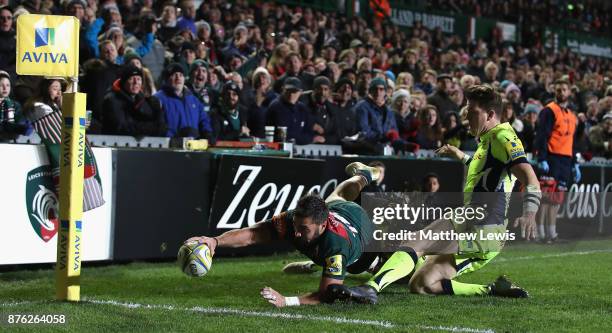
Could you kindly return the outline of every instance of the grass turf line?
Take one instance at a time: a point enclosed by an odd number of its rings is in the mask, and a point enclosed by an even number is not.
[[[259,297],[259,288],[269,285],[286,295],[296,295],[315,290],[318,284],[318,275],[288,276],[279,272],[284,264],[303,257],[295,254],[250,258],[215,258],[211,273],[200,280],[185,277],[175,265],[135,263],[131,265],[84,268],[81,281],[83,298],[99,301],[77,304],[48,301],[54,296],[54,276],[51,270],[10,272],[0,274],[0,303],[35,301],[0,307],[1,318],[11,313],[66,314],[68,323],[63,326],[35,326],[35,330],[70,331],[149,331],[168,332],[193,330],[223,332],[247,331],[262,332],[294,330],[317,331],[450,331],[479,332],[489,330],[500,332],[556,332],[560,331],[603,332],[612,327],[612,301],[607,278],[612,267],[612,242],[608,240],[593,241],[549,246],[525,244],[510,246],[489,265],[480,271],[462,277],[461,282],[488,283],[502,272],[530,291],[532,299],[520,300],[479,297],[427,297],[408,294],[406,285],[394,285],[385,290],[377,307],[341,304],[301,307],[278,310],[272,308]],[[185,309],[229,309],[237,314],[168,310],[164,306]],[[158,306],[154,309],[143,307],[130,308],[99,302],[104,300]],[[309,318],[345,318],[354,322],[310,320],[294,320],[281,315]],[[353,285],[365,281],[369,275],[350,276],[346,283]],[[246,316],[239,312],[278,314],[278,317]],[[391,327],[357,324],[361,321],[389,323]],[[32,332],[32,326],[9,327],[15,331]],[[0,332],[8,327],[0,322]]]

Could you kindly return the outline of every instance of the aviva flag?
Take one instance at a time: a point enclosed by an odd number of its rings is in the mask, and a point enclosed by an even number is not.
[[[73,77],[78,76],[79,22],[74,16],[38,15],[31,15],[20,15],[17,21],[17,73],[21,75],[37,75],[61,77]]]

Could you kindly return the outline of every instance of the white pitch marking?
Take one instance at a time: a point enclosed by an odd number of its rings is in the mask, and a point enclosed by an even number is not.
[[[376,326],[387,328],[394,328],[399,325],[386,321],[353,319],[341,317],[321,316],[315,316],[296,314],[272,312],[250,311],[236,309],[226,308],[196,307],[188,308],[182,308],[169,305],[156,305],[133,303],[126,303],[109,300],[102,300],[88,299],[87,302],[98,304],[104,304],[120,306],[128,308],[162,309],[169,310],[188,311],[209,314],[226,314],[247,316],[277,318],[301,320],[325,321],[329,322]],[[433,326],[421,325],[413,325],[417,328],[438,331],[454,332],[477,333],[493,333],[494,331],[490,329],[478,329],[458,327]]]
[[[567,252],[537,256],[509,257],[511,258],[499,258],[495,261],[502,262],[507,262],[525,260],[542,259],[562,257],[578,255],[587,255],[601,253],[612,253],[612,249],[604,249],[600,250],[580,251]]]
[[[83,302],[95,304],[119,306],[131,309],[141,308],[144,309],[157,309],[173,311],[184,311],[208,314],[225,314],[258,317],[264,317],[300,320],[325,321],[329,322],[375,326],[387,328],[394,328],[399,325],[386,321],[353,319],[341,317],[321,316],[315,316],[296,314],[272,312],[251,311],[227,308],[198,307],[200,306],[188,308],[177,307],[172,305],[128,303],[111,300],[84,299]],[[465,333],[494,333],[493,329],[479,329],[459,327],[416,325],[411,325],[416,328],[437,331]],[[17,301],[13,302],[0,304],[0,307],[16,306],[27,304],[44,303],[47,301]]]

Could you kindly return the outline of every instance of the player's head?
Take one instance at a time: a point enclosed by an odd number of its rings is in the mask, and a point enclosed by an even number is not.
[[[316,195],[309,194],[301,198],[298,202],[294,212],[294,219],[293,221],[296,239],[306,245],[310,244],[318,238],[324,231],[326,226],[326,222],[329,214],[329,210],[323,199]]]
[[[501,117],[502,107],[502,99],[500,94],[490,85],[485,84],[483,85],[474,85],[468,88],[465,93],[468,102],[467,105],[467,112],[466,117],[469,124],[469,130],[471,134],[477,137],[480,136],[498,124]]]
[[[555,81],[554,85],[556,101],[559,103],[563,103],[567,102],[571,94],[570,85],[569,81],[561,79],[556,81]]]

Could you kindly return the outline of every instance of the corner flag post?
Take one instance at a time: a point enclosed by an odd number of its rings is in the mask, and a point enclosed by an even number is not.
[[[84,167],[85,161],[86,94],[76,92],[76,81],[79,71],[79,37],[80,23],[75,16],[25,14],[18,17],[17,24],[17,51],[16,72],[21,75],[44,76],[48,78],[69,78],[73,83],[73,91],[63,95],[62,111],[63,117],[59,163],[60,168],[59,211],[60,226],[58,232],[56,278],[56,296],[57,300],[80,301],[80,274],[82,258],[82,231]]]
[[[62,140],[60,154],[60,175],[59,208],[60,226],[58,234],[57,260],[56,271],[56,299],[61,300],[80,301],[80,275],[82,256],[82,236],[83,194],[85,143],[85,134],[86,120],[85,115],[86,95],[82,93],[66,93],[63,98],[62,109],[63,115]]]

